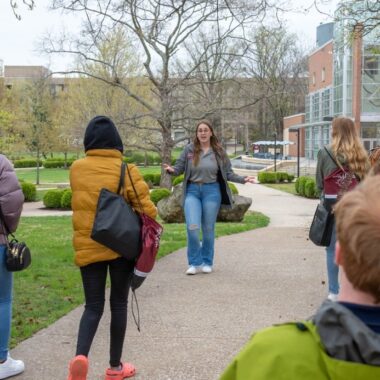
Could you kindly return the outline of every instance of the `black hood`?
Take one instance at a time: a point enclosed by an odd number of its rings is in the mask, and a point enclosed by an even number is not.
[[[95,116],[89,123],[86,129],[84,139],[84,144],[85,152],[92,149],[116,149],[123,153],[123,144],[120,136],[117,130],[115,125],[111,119],[105,116]]]

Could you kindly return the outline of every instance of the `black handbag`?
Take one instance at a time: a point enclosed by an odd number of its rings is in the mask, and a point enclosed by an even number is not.
[[[129,260],[135,260],[141,252],[141,221],[139,216],[124,198],[124,188],[126,164],[123,162],[121,166],[121,171],[117,194],[105,188],[101,189],[98,200],[95,218],[91,234],[91,238],[97,242],[107,247]]]
[[[31,263],[31,254],[30,250],[24,242],[19,242],[16,238],[10,231],[6,223],[1,207],[0,208],[0,218],[1,216],[3,230],[6,237],[6,269],[11,272],[20,271],[27,268]],[[9,242],[8,235],[12,235],[12,239]]]
[[[324,246],[326,247],[330,245],[334,220],[334,216],[331,210],[326,209],[323,203],[319,203],[316,209],[313,220],[310,227],[309,234],[309,238],[312,242],[318,246]]]

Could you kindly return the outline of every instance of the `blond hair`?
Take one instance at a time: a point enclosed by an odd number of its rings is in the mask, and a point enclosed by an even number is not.
[[[351,171],[357,175],[361,179],[365,177],[369,169],[369,161],[367,153],[360,140],[359,135],[352,120],[345,117],[338,117],[333,120],[332,127],[332,137],[331,150],[338,161],[342,161],[346,163]]]
[[[353,190],[345,194],[335,207],[336,226],[338,239],[343,253],[342,258],[342,265],[348,279],[355,288],[366,293],[371,294],[374,298],[376,303],[380,303],[380,190],[380,176],[369,176],[358,186]]]

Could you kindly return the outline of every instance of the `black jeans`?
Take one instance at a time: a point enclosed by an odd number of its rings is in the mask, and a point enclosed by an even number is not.
[[[111,284],[110,303],[111,316],[110,337],[110,366],[119,366],[121,358],[127,323],[127,311],[128,295],[132,277],[134,263],[123,258],[119,258],[114,260],[94,263],[80,268],[85,296],[85,309],[80,321],[77,345],[76,355],[83,355],[87,357],[89,353],[93,339],[95,335],[104,310],[107,273],[109,267]]]

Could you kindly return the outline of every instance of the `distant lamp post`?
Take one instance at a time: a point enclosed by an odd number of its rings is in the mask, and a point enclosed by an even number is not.
[[[276,161],[277,145],[277,132],[275,132],[273,133],[274,141],[274,172],[276,172]]]
[[[299,178],[300,174],[300,129],[289,129],[289,132],[296,132],[297,134],[297,178]]]

